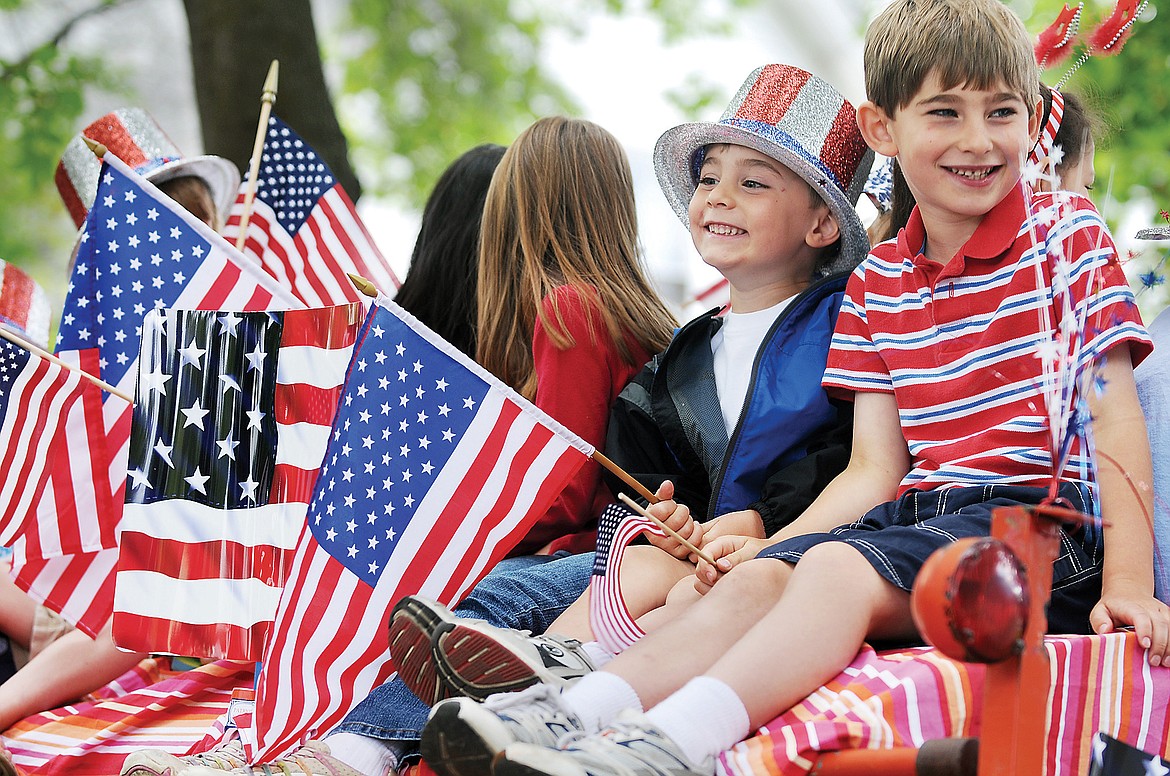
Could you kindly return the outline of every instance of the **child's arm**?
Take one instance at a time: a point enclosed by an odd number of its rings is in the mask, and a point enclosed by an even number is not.
[[[1095,444],[1098,453],[1101,512],[1106,525],[1104,529],[1105,550],[1101,599],[1090,614],[1090,621],[1096,633],[1108,633],[1123,625],[1132,625],[1141,645],[1150,649],[1151,665],[1170,664],[1170,613],[1165,605],[1153,598],[1152,467],[1144,421],[1134,382],[1129,347],[1122,343],[1108,351],[1101,375],[1105,385],[1101,396],[1090,396]]]
[[[764,540],[730,536],[715,539],[703,546],[717,561],[718,571],[700,560],[696,573],[699,581],[713,584],[719,573],[725,573],[738,563],[754,557],[763,548],[795,535],[824,532],[854,519],[874,507],[895,497],[899,484],[910,468],[910,456],[901,428],[896,399],[892,393],[861,392],[855,396],[855,417],[851,457],[847,468],[831,482],[807,510],[796,520],[769,539]]]

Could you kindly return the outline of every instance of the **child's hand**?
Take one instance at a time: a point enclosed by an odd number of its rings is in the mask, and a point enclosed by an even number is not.
[[[1090,614],[1090,622],[1096,634],[1104,634],[1112,632],[1123,626],[1132,625],[1139,644],[1149,650],[1149,661],[1152,666],[1170,665],[1170,607],[1154,598],[1147,592],[1135,585],[1133,590],[1122,584],[1114,584],[1108,588]]]
[[[755,557],[762,549],[770,544],[768,540],[744,536],[729,535],[716,538],[708,542],[703,548],[715,561],[714,567],[700,559],[697,565],[695,575],[695,589],[701,594],[706,594],[722,574],[729,572],[735,565]]]
[[[719,536],[734,535],[756,538],[764,538],[764,527],[760,514],[754,510],[743,510],[724,514],[705,524],[702,524],[704,541],[710,541]]]
[[[704,533],[702,524],[696,522],[690,515],[689,508],[673,501],[674,488],[672,483],[668,480],[662,483],[655,495],[661,501],[648,507],[647,511],[667,525],[677,533],[697,547],[702,547]],[[650,543],[680,559],[687,559],[690,554],[689,550],[672,537],[647,533],[647,538]],[[692,556],[692,562],[697,559]]]

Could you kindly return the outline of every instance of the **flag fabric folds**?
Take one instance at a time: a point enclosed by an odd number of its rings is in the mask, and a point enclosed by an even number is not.
[[[365,311],[358,302],[327,308],[238,314],[207,311],[152,311],[144,321],[114,605],[114,641],[125,649],[248,661],[260,660],[325,449],[350,358]]]
[[[251,761],[262,762],[281,755],[309,736],[329,729],[390,672],[385,634],[391,607],[402,595],[419,593],[452,605],[528,531],[593,449],[547,416],[391,302],[380,298],[362,326],[308,517],[278,609],[274,634],[265,653],[254,718],[257,746]]]
[[[4,461],[5,473],[0,484],[0,546],[10,545],[36,503],[44,486],[46,462],[51,460],[59,421],[80,395],[80,375],[5,339],[0,339],[0,460]]]
[[[597,544],[593,572],[590,582],[590,625],[596,639],[604,648],[617,655],[637,642],[645,633],[632,617],[622,597],[618,572],[625,548],[633,539],[645,531],[662,537],[665,533],[652,521],[619,504],[610,504],[599,519]]]
[[[101,378],[127,394],[133,394],[141,322],[149,309],[179,307],[226,310],[282,309],[304,305],[211,230],[108,152],[100,173],[96,199],[82,231],[57,337],[57,355],[63,360]],[[66,453],[53,460],[51,486],[41,498],[36,523],[40,535],[35,543],[45,558],[114,547],[117,523],[121,515],[130,425],[131,403],[88,387],[65,420]]]
[[[29,548],[27,539],[35,539],[37,533],[31,532],[26,536],[19,537],[13,548],[13,575],[15,583],[32,598],[60,615],[93,638],[110,621],[114,594],[114,573],[118,552],[115,548],[43,559],[34,547]]]
[[[243,252],[256,260],[309,307],[333,305],[361,299],[347,276],[351,273],[368,279],[385,294],[402,285],[368,233],[353,204],[328,167],[315,151],[278,117],[269,118],[252,208],[247,226]],[[237,242],[248,182],[243,183],[224,233],[228,240]]]

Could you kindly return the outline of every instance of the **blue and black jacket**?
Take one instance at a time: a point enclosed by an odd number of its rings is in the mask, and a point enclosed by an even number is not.
[[[848,462],[852,435],[852,403],[830,399],[820,385],[848,273],[840,273],[813,283],[788,305],[777,318],[756,355],[744,409],[730,439],[724,426],[714,376],[710,340],[722,324],[716,308],[681,327],[667,349],[650,361],[621,394],[611,412],[605,454],[654,492],[666,478],[675,482],[675,500],[689,506],[696,519],[705,520],[733,511],[755,508],[761,515],[768,536],[797,518]],[[616,479],[610,483],[615,492],[623,487]]]

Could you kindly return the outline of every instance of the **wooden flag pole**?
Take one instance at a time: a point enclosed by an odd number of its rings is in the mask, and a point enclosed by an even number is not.
[[[657,503],[659,499],[644,486],[619,466],[599,451],[595,449],[591,457],[595,460],[603,467],[619,478],[623,482],[631,488],[640,496],[645,499],[651,504]]]
[[[250,163],[243,207],[236,244],[236,249],[242,252],[246,242],[247,229],[253,205],[258,179],[261,156],[272,106],[276,99],[277,93],[279,63],[275,58],[271,64],[263,87],[260,116]]]
[[[0,337],[53,363],[71,372],[77,373],[84,378],[90,381],[105,391],[133,404],[133,397],[95,376],[69,363],[10,332],[0,325]]]
[[[716,562],[710,555],[701,550],[693,544],[630,498],[624,493],[619,493],[617,498],[644,517],[652,521],[668,535],[692,553],[714,567]]]

